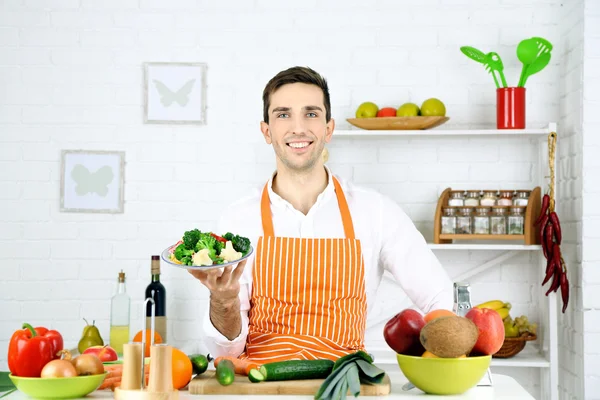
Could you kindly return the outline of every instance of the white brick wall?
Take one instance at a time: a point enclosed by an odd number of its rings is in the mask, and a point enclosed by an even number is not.
[[[600,63],[600,1],[586,1],[584,27],[585,31],[583,76],[583,116],[583,137],[582,178],[583,198],[582,213],[583,225],[581,229],[583,245],[579,255],[582,266],[580,281],[583,289],[582,300],[583,323],[585,339],[583,347],[584,357],[585,390],[586,398],[600,399],[600,375],[598,366],[600,365],[600,351],[594,342],[600,329],[600,323],[598,315],[600,311],[600,297],[598,293],[600,278],[597,272],[600,266],[599,237],[599,220],[598,203],[592,203],[594,199],[598,200],[600,192],[598,186],[600,182],[599,167],[597,152],[600,148],[600,141],[596,135],[600,127],[600,120],[598,112],[600,104],[598,93],[600,89],[600,75],[598,67]]]
[[[592,199],[594,186],[580,181],[581,171],[597,172],[598,163],[581,156],[581,105],[586,145],[597,145],[598,114],[590,110],[600,102],[594,90],[584,92],[577,74],[585,53],[585,82],[598,87],[598,46],[586,37],[584,53],[580,29],[583,2],[568,7],[555,0],[426,1],[389,0],[282,3],[278,1],[136,0],[102,1],[83,0],[25,1],[0,1],[0,263],[4,279],[0,283],[0,369],[5,367],[7,339],[25,321],[53,326],[63,332],[68,347],[76,345],[85,319],[95,319],[104,337],[108,338],[109,306],[119,269],[128,273],[128,291],[133,297],[132,331],[141,328],[141,303],[149,275],[149,255],[158,253],[189,227],[215,228],[215,217],[226,202],[242,194],[249,186],[262,183],[273,169],[273,151],[263,143],[257,126],[262,114],[261,92],[270,76],[292,65],[309,65],[328,77],[338,129],[344,129],[359,103],[368,100],[391,106],[437,96],[447,104],[451,127],[489,127],[495,124],[494,80],[479,66],[462,55],[458,48],[468,44],[501,54],[509,84],[517,83],[520,67],[514,51],[520,39],[536,34],[558,44],[550,67],[528,81],[528,124],[535,128],[560,119],[561,158],[574,160],[574,175],[564,180],[575,188],[560,199],[565,229],[579,236],[565,240],[581,247],[580,232],[591,241],[598,240],[581,218],[599,214],[581,202],[581,189]],[[387,193],[402,205],[427,237],[431,239],[433,210],[438,194],[446,187],[530,187],[536,184],[536,149],[527,141],[508,139],[474,139],[466,143],[455,138],[335,139],[331,146],[331,168],[349,178]],[[80,148],[126,151],[125,215],[66,214],[59,212],[60,150]],[[208,125],[203,127],[142,125],[142,63],[146,61],[198,61],[208,63]],[[184,271],[164,267],[163,277],[168,293],[169,327],[173,344],[192,351],[204,349],[197,333],[208,293]],[[474,302],[503,297],[533,320],[539,315],[531,294],[539,290],[540,277],[521,271],[535,261],[524,255],[473,279]],[[454,275],[493,256],[489,254],[438,251],[440,259]],[[563,322],[565,333],[581,335],[599,311],[589,311],[581,318],[571,311],[582,306],[574,289],[569,319]],[[581,398],[581,362],[563,367],[571,398]],[[516,376],[533,394],[538,394],[537,370],[526,370]],[[584,252],[583,267],[598,260],[597,254]],[[382,293],[381,312],[394,309]],[[586,387],[594,385],[593,371],[587,371]],[[595,279],[592,268],[584,268],[584,278]],[[589,34],[598,37],[590,16]],[[591,13],[598,14],[591,1],[585,2]],[[583,359],[583,349],[570,348],[574,353]],[[217,148],[229,149],[221,158]],[[565,43],[561,37],[572,30]],[[210,174],[197,173],[207,167]]]
[[[575,399],[592,398],[590,390],[584,391],[584,353],[584,325],[579,299],[585,297],[580,280],[581,259],[576,250],[582,246],[581,227],[583,222],[581,213],[575,211],[581,209],[582,200],[582,128],[581,124],[583,115],[582,93],[584,88],[583,77],[583,67],[588,62],[584,58],[584,25],[584,1],[576,1],[569,4],[564,10],[564,19],[560,29],[563,35],[561,54],[560,117],[558,146],[559,150],[556,158],[557,170],[556,175],[560,188],[556,193],[559,202],[557,206],[566,238],[561,247],[567,264],[571,287],[570,304],[566,314],[559,314],[559,361],[560,399]]]

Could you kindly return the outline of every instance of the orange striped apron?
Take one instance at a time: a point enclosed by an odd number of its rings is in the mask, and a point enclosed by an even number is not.
[[[364,350],[364,335],[367,308],[363,260],[360,241],[355,238],[352,220],[346,199],[338,181],[334,176],[333,181],[343,223],[346,238],[311,239],[275,236],[267,185],[262,192],[261,210],[264,235],[258,239],[253,270],[253,286],[249,316],[249,330],[245,351],[239,358],[268,362],[296,359],[335,359],[358,350]]]

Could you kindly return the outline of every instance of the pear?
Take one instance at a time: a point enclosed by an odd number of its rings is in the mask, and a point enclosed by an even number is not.
[[[81,355],[88,348],[92,346],[103,346],[104,342],[97,327],[95,325],[95,319],[91,325],[84,319],[86,325],[83,329],[82,336],[78,344],[78,350]]]

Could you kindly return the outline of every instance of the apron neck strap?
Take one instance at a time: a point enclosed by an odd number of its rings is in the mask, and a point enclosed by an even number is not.
[[[355,234],[352,220],[347,201],[340,184],[335,176],[332,176],[332,178],[341,216],[345,234],[347,239],[355,239]],[[268,182],[263,189],[261,200],[261,216],[264,236],[275,236],[274,233],[272,215],[268,190]]]

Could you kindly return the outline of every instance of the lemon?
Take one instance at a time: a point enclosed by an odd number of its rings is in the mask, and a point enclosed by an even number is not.
[[[421,108],[421,115],[426,116],[446,116],[446,109],[444,103],[440,100],[436,98],[429,98],[422,103]]]

